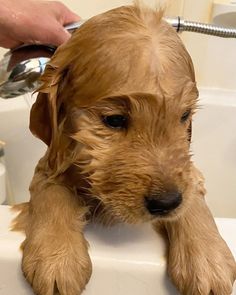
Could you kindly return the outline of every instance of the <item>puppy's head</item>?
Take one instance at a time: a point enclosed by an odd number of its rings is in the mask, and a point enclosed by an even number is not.
[[[44,82],[31,113],[31,131],[49,146],[46,158],[48,173],[57,178],[68,180],[68,174],[72,185],[80,189],[81,185],[86,186],[91,198],[96,198],[112,215],[120,220],[130,222],[146,221],[158,218],[171,218],[179,215],[191,199],[191,162],[189,152],[189,130],[197,99],[197,92],[191,59],[176,33],[162,18],[162,12],[157,12],[136,6],[129,6],[116,9],[90,19],[73,35],[69,42],[59,48],[47,68],[43,78]]]

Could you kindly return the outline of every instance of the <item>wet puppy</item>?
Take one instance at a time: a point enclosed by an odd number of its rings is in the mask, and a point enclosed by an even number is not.
[[[214,220],[204,201],[204,189],[202,175],[193,165],[189,151],[190,124],[196,105],[198,94],[191,59],[174,29],[163,20],[161,11],[157,12],[135,5],[115,9],[94,17],[87,21],[72,37],[69,42],[59,48],[46,69],[37,100],[32,109],[30,127],[32,132],[49,146],[46,153],[38,163],[30,188],[31,198],[29,203],[18,207],[21,211],[15,223],[15,229],[24,230],[27,236],[23,244],[22,268],[26,278],[38,295],[50,295],[57,293],[64,295],[81,295],[90,277],[92,268],[88,252],[88,245],[82,233],[86,223],[96,220],[106,224],[117,222],[138,223],[150,221],[156,231],[162,230],[169,242],[168,259],[168,270],[170,277],[182,294],[191,295],[207,295],[211,292],[216,295],[230,295],[235,277],[235,262],[227,246],[218,233]]]

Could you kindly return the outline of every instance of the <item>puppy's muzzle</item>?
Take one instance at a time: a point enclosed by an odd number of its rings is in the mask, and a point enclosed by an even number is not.
[[[182,194],[178,191],[168,191],[166,192],[158,193],[145,197],[145,205],[150,214],[158,216],[159,215],[166,215],[176,208],[181,204],[182,200]]]

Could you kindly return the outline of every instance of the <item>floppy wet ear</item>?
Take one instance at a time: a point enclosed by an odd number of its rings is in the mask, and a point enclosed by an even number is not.
[[[37,97],[36,101],[33,105],[30,114],[30,129],[33,134],[40,139],[49,146],[57,140],[57,125],[58,127],[57,116],[61,103],[59,100],[59,86],[63,79],[63,72],[61,72],[55,67],[49,64],[48,64],[46,68],[45,72],[41,79],[43,83],[39,89],[39,93]]]
[[[51,141],[52,134],[50,118],[50,115],[48,103],[48,95],[44,93],[39,93],[37,97],[36,101],[33,105],[30,114],[30,129],[33,134],[40,139],[49,146]]]
[[[43,83],[39,89],[39,93],[37,97],[36,101],[32,107],[30,114],[30,129],[33,134],[47,144],[49,148],[49,164],[52,169],[54,165],[57,158],[57,154],[59,147],[59,135],[58,126],[59,122],[58,116],[62,103],[62,98],[60,95],[60,90],[65,78],[67,70],[63,69],[63,70],[50,64],[48,64],[44,73],[41,79]]]

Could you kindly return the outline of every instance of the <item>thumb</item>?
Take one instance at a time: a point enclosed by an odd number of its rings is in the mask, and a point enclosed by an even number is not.
[[[81,20],[80,16],[73,12],[66,6],[63,3],[59,2],[53,2],[55,1],[49,3],[51,4],[49,5],[53,6],[53,11],[55,15],[57,20],[60,24],[64,26],[64,25],[69,24],[75,22],[79,22],[77,21]]]
[[[77,22],[81,20],[81,17],[76,14],[68,9],[65,10],[67,11],[64,11],[63,25],[69,24],[75,22]]]
[[[55,30],[53,35],[51,35],[51,41],[50,43],[54,45],[58,46],[64,43],[70,39],[71,35],[62,25],[58,24],[58,26]]]
[[[60,7],[62,7],[62,11],[61,12],[60,17],[58,20],[58,26],[60,26],[56,31],[55,38],[55,42],[54,40],[55,45],[60,45],[68,40],[71,36],[71,35],[64,27],[64,26],[72,23],[77,22],[81,20],[80,16],[79,16],[70,10],[65,6],[64,5]]]

